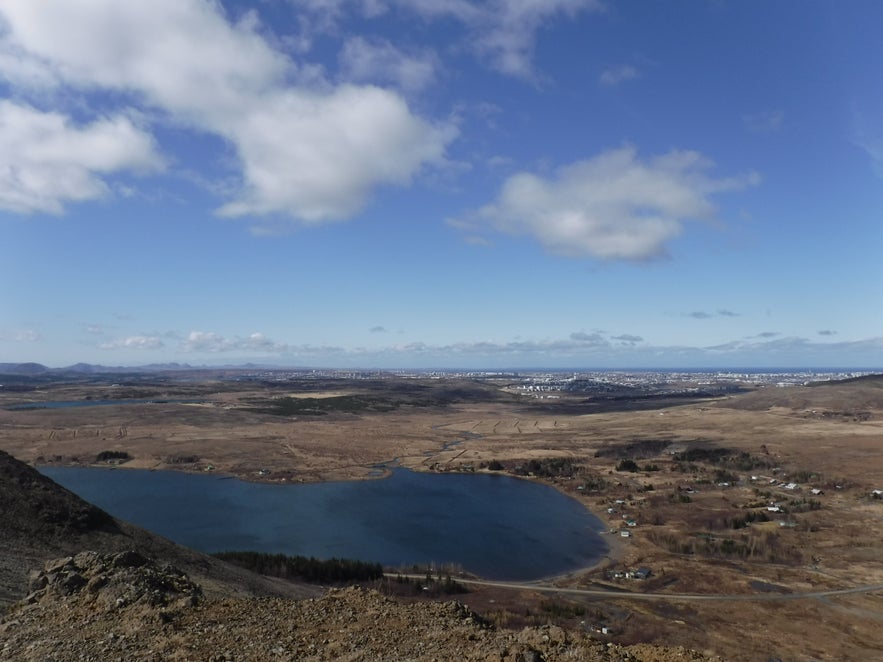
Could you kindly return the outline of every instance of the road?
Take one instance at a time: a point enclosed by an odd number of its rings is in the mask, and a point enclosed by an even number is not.
[[[683,601],[750,601],[763,602],[827,598],[827,597],[883,591],[883,584],[864,585],[850,588],[797,593],[710,594],[660,593],[642,593],[604,589],[563,588],[548,584],[528,582],[512,582],[456,578],[456,582],[461,584],[519,590],[532,590],[541,592],[589,597],[603,597],[611,599]],[[390,580],[399,577],[421,580],[426,578],[425,574],[386,573]]]

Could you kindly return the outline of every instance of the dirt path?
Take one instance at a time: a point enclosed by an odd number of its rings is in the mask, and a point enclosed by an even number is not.
[[[639,593],[606,589],[592,589],[564,588],[542,583],[526,582],[511,582],[457,578],[456,581],[461,584],[518,590],[531,590],[548,593],[621,599],[684,601],[725,601],[740,602],[744,601],[763,602],[813,599],[817,600],[835,596],[865,593],[883,592],[883,584],[866,585],[848,588],[822,591],[783,594],[775,593],[741,594],[715,594]],[[413,574],[389,573],[390,578],[401,577],[420,580],[427,575]]]

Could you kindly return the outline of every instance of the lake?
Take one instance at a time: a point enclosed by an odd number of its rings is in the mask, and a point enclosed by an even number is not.
[[[188,474],[180,472],[69,467],[42,467],[41,472],[111,514],[184,545],[208,553],[229,550],[246,550],[304,556],[350,558],[396,566],[431,563],[459,565],[468,571],[489,579],[532,580],[555,575],[593,565],[609,550],[600,533],[605,525],[576,501],[547,486],[510,477],[485,474],[430,474],[397,469],[386,479],[308,484],[261,484],[209,474]]]

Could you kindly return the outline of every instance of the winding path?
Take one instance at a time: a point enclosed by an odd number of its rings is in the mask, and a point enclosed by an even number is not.
[[[456,582],[461,584],[521,590],[533,590],[542,592],[592,597],[604,597],[614,599],[658,600],[679,601],[753,601],[759,602],[816,599],[835,596],[883,591],[883,584],[864,585],[849,588],[796,593],[715,594],[641,593],[608,589],[594,589],[564,588],[542,583],[524,582],[512,582],[456,578]],[[386,573],[389,578],[404,577],[412,579],[425,579],[425,574],[412,574]]]

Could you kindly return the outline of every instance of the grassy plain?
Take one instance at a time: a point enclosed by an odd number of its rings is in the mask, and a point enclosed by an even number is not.
[[[555,400],[513,394],[504,382],[453,380],[339,380],[235,381],[204,378],[188,382],[166,379],[133,383],[43,384],[38,390],[0,391],[0,447],[19,459],[36,464],[91,464],[103,452],[122,467],[214,471],[253,480],[293,482],[373,478],[392,465],[423,471],[501,471],[543,481],[578,499],[608,524],[611,555],[598,566],[556,581],[562,587],[661,593],[672,597],[649,600],[584,596],[552,596],[524,589],[478,588],[460,599],[504,626],[553,621],[609,627],[614,641],[650,641],[714,652],[726,659],[865,660],[883,656],[883,591],[793,599],[794,594],[883,584],[883,500],[871,498],[872,489],[883,489],[883,385],[880,379],[815,387],[771,388],[720,398],[607,399],[565,394]],[[139,399],[139,403],[51,409],[9,410],[11,404],[87,399]],[[615,575],[643,567],[652,570],[649,579],[629,579]],[[705,594],[705,601],[677,596]]]

